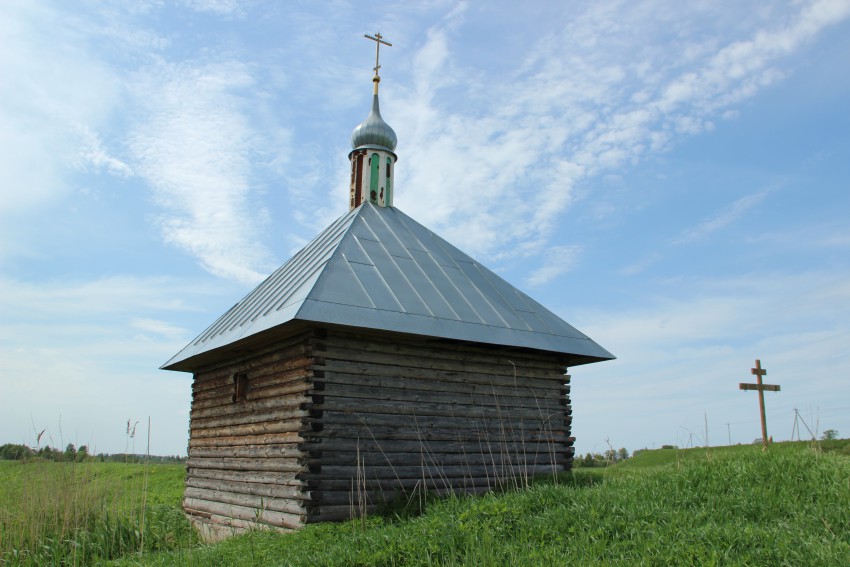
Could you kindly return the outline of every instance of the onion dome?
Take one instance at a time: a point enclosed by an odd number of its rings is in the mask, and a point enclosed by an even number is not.
[[[385,148],[392,152],[395,150],[397,143],[397,137],[395,131],[382,119],[380,112],[378,95],[376,91],[373,97],[372,108],[370,113],[366,119],[354,129],[351,139],[351,144],[353,149],[357,149],[363,147],[376,147]]]

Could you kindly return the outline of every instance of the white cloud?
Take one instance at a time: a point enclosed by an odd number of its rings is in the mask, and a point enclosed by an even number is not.
[[[44,3],[18,2],[3,2],[0,6],[0,34],[5,45],[0,52],[0,129],[0,188],[0,214],[16,214],[29,213],[68,194],[70,187],[65,177],[77,159],[79,141],[74,134],[80,124],[95,130],[104,123],[120,98],[120,89],[111,69],[101,61],[84,35],[75,32],[75,25],[70,25],[65,16]]]
[[[207,12],[222,16],[238,16],[243,14],[244,10],[244,4],[238,0],[181,0],[184,4],[193,9],[202,12]]]
[[[545,265],[533,271],[526,279],[526,283],[531,286],[539,286],[548,283],[557,277],[572,270],[578,261],[581,251],[581,247],[576,245],[571,246],[560,246],[552,247],[546,251],[545,257],[544,261]]]
[[[160,222],[165,239],[198,258],[202,266],[213,274],[250,284],[258,282],[270,268],[268,251],[261,243],[260,230],[267,221],[268,214],[253,196],[252,177],[252,158],[263,140],[249,119],[246,91],[258,88],[248,65],[236,62],[197,64],[162,64],[146,71],[137,83],[137,92],[144,114],[137,119],[131,138],[130,146],[136,161],[135,170],[151,185],[156,200],[164,209]]]
[[[777,17],[773,9],[754,15],[747,9],[729,11],[694,5],[596,4],[572,12],[563,30],[534,39],[523,66],[512,77],[492,76],[460,66],[460,55],[453,55],[457,22],[435,25],[413,58],[413,89],[385,113],[402,137],[404,160],[399,166],[398,204],[451,240],[459,240],[471,254],[503,255],[505,249],[525,250],[523,243],[548,239],[554,222],[574,201],[573,187],[591,177],[628,167],[684,138],[715,128],[714,122],[735,115],[732,107],[785,77],[782,60],[827,27],[850,15],[846,2],[816,2],[799,5],[799,12]],[[761,196],[742,200],[723,218],[714,219],[700,229],[705,233],[729,223]],[[565,17],[555,11],[552,19]]]
[[[77,166],[84,169],[88,168],[92,168],[96,171],[106,170],[111,173],[125,177],[129,177],[133,174],[132,170],[128,164],[118,158],[111,155],[104,146],[99,136],[85,125],[78,124],[76,129],[80,138],[80,146],[78,150]]]

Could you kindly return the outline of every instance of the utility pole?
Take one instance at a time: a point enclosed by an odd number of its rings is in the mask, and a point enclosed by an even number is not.
[[[763,445],[766,450],[768,443],[765,408],[764,401],[764,391],[780,391],[780,385],[763,384],[762,377],[767,374],[766,369],[761,368],[760,359],[755,359],[756,367],[751,369],[751,373],[756,376],[757,384],[745,383],[739,383],[739,389],[744,390],[754,390],[758,391]]]
[[[730,446],[732,445],[731,438],[731,431],[730,424],[731,423],[727,422],[728,441],[728,443],[729,447]]]
[[[799,439],[798,420],[798,410],[795,406],[794,410],[795,418],[794,416],[794,421],[792,429],[791,438],[791,442],[792,440],[793,442],[795,433],[797,433],[798,441]]]

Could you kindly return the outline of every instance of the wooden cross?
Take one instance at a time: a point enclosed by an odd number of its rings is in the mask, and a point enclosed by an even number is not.
[[[373,36],[364,33],[364,37],[365,37],[376,42],[376,64],[374,68],[376,78],[379,74],[378,72],[380,68],[379,61],[379,53],[380,45],[383,44],[388,46],[392,46],[392,44],[388,42],[383,40],[380,33],[377,33]]]
[[[780,385],[763,384],[762,377],[767,374],[767,370],[761,368],[760,360],[756,360],[756,367],[751,369],[751,373],[756,376],[757,384],[745,383],[740,383],[738,387],[742,390],[756,390],[759,394],[759,400],[761,423],[763,444],[766,449],[768,441],[764,400],[764,391],[780,391]]]

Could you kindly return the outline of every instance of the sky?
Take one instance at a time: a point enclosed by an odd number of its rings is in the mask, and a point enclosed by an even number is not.
[[[348,155],[351,130],[369,114],[375,46],[362,35],[379,32],[394,45],[381,49],[381,111],[398,136],[395,205],[555,312],[617,356],[617,360],[570,369],[577,452],[751,442],[760,435],[757,394],[738,390],[758,358],[780,393],[766,392],[768,432],[778,441],[831,429],[850,434],[850,0],[667,1],[391,2],[221,0],[68,2],[3,0],[0,11],[0,443],[40,444],[89,446],[91,452],[143,451],[149,436],[151,454],[186,455],[191,376],[158,368],[348,208]]]

